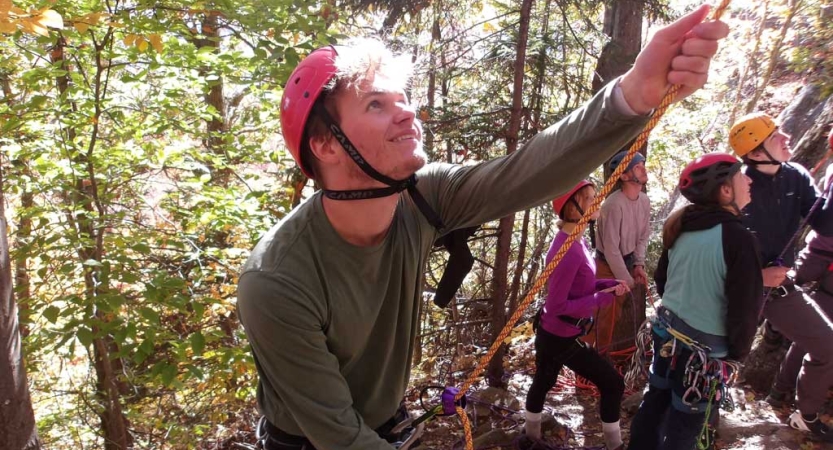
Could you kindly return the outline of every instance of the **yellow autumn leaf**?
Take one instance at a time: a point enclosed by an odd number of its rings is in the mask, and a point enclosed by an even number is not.
[[[74,22],[73,24],[76,30],[80,33],[86,33],[89,28],[89,24],[82,22]]]
[[[153,47],[157,54],[158,52],[160,55],[163,51],[163,45],[161,35],[157,34],[152,34],[148,36],[150,43]]]
[[[137,35],[133,34],[127,34],[123,39],[123,43],[127,46],[132,46],[136,41],[138,37]]]
[[[144,38],[140,36],[140,37],[137,38],[136,43],[137,48],[142,52],[146,51],[149,45],[148,41]]]
[[[31,18],[21,18],[20,23],[24,31],[28,32],[31,34],[36,34],[42,36],[48,36],[49,34],[48,29],[44,27]]]
[[[86,22],[91,25],[95,25],[100,21],[102,14],[100,13],[90,13],[84,17],[85,21]]]
[[[64,26],[62,16],[54,10],[44,10],[36,19],[39,24],[44,27],[61,28]]]
[[[495,32],[497,30],[496,29],[490,22],[486,22],[485,24],[484,22],[483,28],[484,32],[491,33]]]

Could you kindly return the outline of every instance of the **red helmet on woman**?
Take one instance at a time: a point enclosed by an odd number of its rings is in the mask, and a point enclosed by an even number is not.
[[[594,186],[593,183],[587,180],[582,180],[573,188],[563,195],[554,199],[552,203],[554,211],[557,215],[563,219],[562,211],[564,207],[573,196],[581,189],[587,186]]]
[[[302,141],[305,127],[314,104],[327,84],[332,80],[336,73],[335,58],[338,52],[332,45],[315,50],[299,63],[290,76],[285,86],[281,102],[280,115],[282,133],[287,147],[296,163],[307,176],[311,177],[311,171],[302,165],[300,154]]]
[[[687,165],[683,170],[680,176],[679,186],[681,194],[692,203],[709,203],[714,201],[714,193],[716,189],[741,169],[741,162],[735,157],[725,153],[711,153],[699,157]]]

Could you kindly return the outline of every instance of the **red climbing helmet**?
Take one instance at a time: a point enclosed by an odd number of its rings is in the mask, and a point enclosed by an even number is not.
[[[311,171],[302,165],[300,155],[301,144],[307,120],[315,102],[325,87],[335,75],[336,69],[334,61],[338,51],[332,46],[327,46],[315,50],[299,63],[290,76],[285,86],[281,102],[280,115],[282,133],[287,147],[296,163],[307,176],[311,177]]]
[[[574,187],[565,194],[554,199],[552,203],[554,211],[557,215],[563,219],[562,214],[562,210],[567,203],[573,196],[577,192],[581,189],[587,186],[594,186],[593,183],[587,180],[582,180]]]
[[[679,186],[681,194],[692,203],[708,203],[713,201],[714,190],[740,170],[742,163],[736,158],[726,153],[718,152],[704,155],[697,158],[684,168],[680,176]]]

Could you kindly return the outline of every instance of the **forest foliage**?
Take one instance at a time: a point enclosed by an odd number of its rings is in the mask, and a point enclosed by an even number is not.
[[[278,109],[282,84],[295,64],[312,49],[357,35],[380,34],[398,50],[412,54],[418,70],[410,94],[425,125],[426,145],[432,160],[471,164],[504,154],[518,31],[518,1],[221,0],[171,1],[0,0],[0,159],[15,271],[15,298],[20,308],[25,358],[40,436],[45,448],[100,448],[114,431],[101,423],[105,417],[120,417],[134,448],[193,448],[226,441],[255,414],[256,370],[234,308],[238,272],[257,238],[312,192],[313,186],[294,165],[280,138]],[[833,89],[833,33],[824,24],[825,0],[766,0],[733,4],[731,41],[716,61],[717,74],[707,88],[671,112],[649,146],[650,191],[657,226],[673,207],[676,178],[681,165],[699,153],[725,149],[726,129],[738,105],[768,108],[774,116],[786,103],[767,89],[773,85],[819,83],[828,95]],[[538,0],[534,4],[526,61],[521,143],[588,100],[596,61],[607,38],[602,29],[603,1]],[[496,224],[485,224],[471,243],[477,262],[452,310],[436,310],[427,294],[414,382],[448,382],[470,367],[460,360],[488,345],[490,295]],[[517,275],[511,296],[520,297],[534,280],[553,234],[553,213],[545,204],[516,224],[510,261],[515,261],[522,236],[529,242],[523,264],[508,270]],[[695,1],[647,2],[646,25],[655,25],[695,7]],[[428,292],[438,283],[446,257],[437,251],[425,276]],[[780,44],[779,33],[791,7],[795,17]]]

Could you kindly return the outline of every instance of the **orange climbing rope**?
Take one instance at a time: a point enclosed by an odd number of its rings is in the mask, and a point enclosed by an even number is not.
[[[537,279],[532,288],[507,322],[485,355],[481,357],[476,368],[472,372],[454,397],[457,413],[464,426],[466,445],[466,450],[474,450],[471,428],[466,412],[458,403],[475,382],[479,379],[485,369],[524,312],[533,301],[538,293],[544,286],[549,277],[561,261],[568,250],[572,245],[584,232],[590,216],[600,209],[601,203],[613,188],[620,175],[624,172],[640,147],[646,143],[649,135],[659,122],[676,96],[680,89],[680,85],[673,85],[665,95],[653,116],[631,146],[623,160],[612,173],[592,204],[585,213],[569,236],[559,249],[556,255]],[[731,0],[722,0],[720,5],[715,9],[712,19],[716,20],[720,18],[728,6]]]

